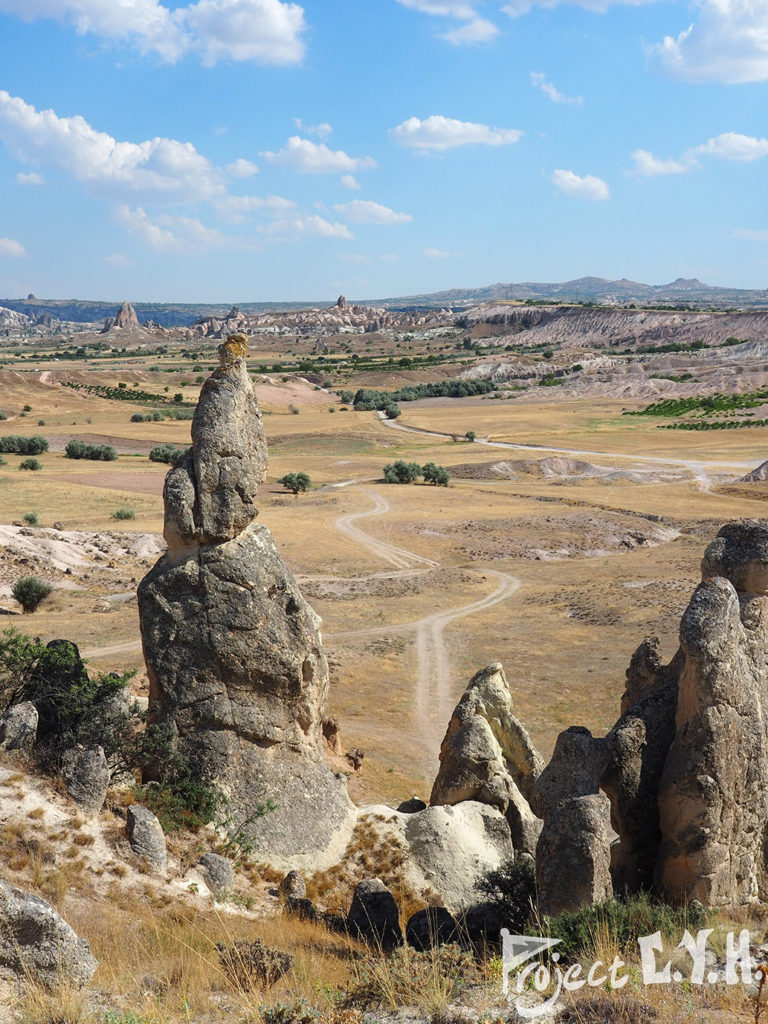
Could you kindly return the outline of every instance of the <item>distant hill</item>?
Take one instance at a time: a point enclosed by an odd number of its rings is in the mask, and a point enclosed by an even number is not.
[[[584,277],[579,279],[561,283],[500,283],[478,288],[458,288],[432,293],[377,300],[376,305],[393,306],[412,305],[416,306],[461,307],[493,301],[532,300],[566,302],[592,302],[610,305],[643,304],[747,309],[768,307],[768,289],[762,290],[733,289],[707,285],[696,279],[678,279],[668,284],[650,285],[623,279],[613,281],[597,277]]]

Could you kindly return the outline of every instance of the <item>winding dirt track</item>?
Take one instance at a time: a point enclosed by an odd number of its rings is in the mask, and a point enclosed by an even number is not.
[[[414,713],[426,747],[432,752],[440,744],[453,707],[450,661],[444,635],[445,628],[457,620],[486,610],[508,598],[521,587],[521,579],[495,570],[476,570],[484,576],[496,579],[499,585],[492,593],[467,605],[446,609],[409,623],[331,634],[327,640],[339,640],[369,636],[401,634],[415,632],[418,663],[414,707]],[[436,562],[371,536],[354,524],[361,520],[385,515],[391,507],[385,496],[367,488],[364,492],[373,502],[373,507],[363,512],[348,514],[337,519],[335,525],[345,536],[365,546],[373,553],[403,570],[420,565],[426,567],[410,569],[414,576],[438,566]]]

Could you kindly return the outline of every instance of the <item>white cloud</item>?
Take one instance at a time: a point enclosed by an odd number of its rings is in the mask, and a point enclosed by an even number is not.
[[[579,96],[569,97],[558,90],[552,83],[548,81],[544,73],[536,72],[530,72],[531,84],[542,91],[554,103],[582,106],[583,102],[583,97]]]
[[[104,262],[110,265],[118,267],[128,267],[132,265],[132,261],[122,253],[112,253],[104,257]]]
[[[172,10],[156,0],[0,0],[0,12],[17,15],[27,20],[50,18],[73,26],[79,34],[90,34],[134,46],[143,54],[154,54],[168,62],[175,62],[190,52],[199,55],[207,67],[221,60],[248,61],[281,65],[301,62],[305,48],[300,36],[306,28],[303,9],[299,4],[280,0],[205,0]]]
[[[28,172],[30,173],[19,172],[16,176],[16,183],[22,185],[40,185],[44,184],[44,177],[40,174],[36,172]]]
[[[635,165],[631,173],[645,177],[650,177],[662,175],[681,174],[689,172],[695,165],[688,160],[665,159],[656,157],[652,152],[642,149],[637,149],[632,154]]]
[[[260,155],[273,164],[290,168],[301,173],[350,173],[360,169],[376,167],[375,161],[371,157],[354,158],[340,150],[334,151],[322,143],[316,143],[293,135],[287,142],[285,147],[278,152],[264,151]]]
[[[489,42],[499,34],[499,30],[493,22],[483,18],[475,18],[465,24],[441,34],[441,38],[446,41],[458,46],[465,45],[475,45]]]
[[[660,159],[649,151],[642,149],[635,150],[632,155],[635,163],[632,173],[647,177],[661,175],[687,173],[700,167],[699,157],[712,157],[741,162],[752,162],[768,155],[768,139],[754,137],[732,132],[726,132],[712,138],[705,143],[685,150],[680,159]]]
[[[515,129],[500,129],[482,124],[457,120],[438,115],[433,115],[423,120],[413,116],[390,131],[390,136],[400,144],[424,151],[440,151],[467,145],[481,145],[496,146],[516,143],[524,133]]]
[[[427,14],[466,19],[472,19],[475,14],[473,7],[462,0],[397,0],[401,5]]]
[[[227,166],[226,170],[229,176],[240,179],[251,177],[259,172],[258,166],[254,163],[242,158],[240,158]]]
[[[728,84],[768,81],[768,0],[698,0],[698,20],[675,37],[666,36],[660,44],[651,48],[669,74],[691,82],[718,82]]]
[[[333,206],[334,210],[339,213],[352,223],[361,224],[394,225],[411,222],[413,218],[410,214],[394,211],[386,206],[370,200],[354,200],[345,204],[337,204]]]
[[[214,205],[222,220],[232,223],[238,223],[243,221],[247,214],[257,211],[262,211],[276,213],[283,213],[296,207],[296,203],[281,196],[270,195],[265,197],[247,196],[228,196],[216,201]]]
[[[53,110],[38,111],[32,106],[0,89],[0,139],[20,159],[54,165],[95,190],[118,198],[141,197],[144,201],[191,202],[212,197],[224,191],[219,176],[209,161],[190,144],[166,138],[156,138],[139,143],[120,141],[91,127],[81,116],[58,117]]]
[[[731,231],[731,236],[736,238],[760,242],[764,243],[768,243],[768,230],[760,229],[735,229]]]
[[[719,157],[725,159],[750,162],[768,155],[768,139],[751,137],[731,132],[727,132],[714,137],[693,150],[694,154]]]
[[[451,259],[456,258],[460,258],[461,254],[442,250],[437,248],[427,247],[423,249],[424,256],[430,259],[439,260]]]
[[[215,249],[230,248],[248,248],[249,244],[245,239],[235,236],[228,236],[217,230],[206,226],[197,218],[161,213],[154,221],[142,207],[131,208],[125,204],[116,208],[115,215],[119,223],[126,228],[131,235],[142,241],[151,248],[165,252],[180,252],[188,254],[195,254]]]
[[[355,238],[346,225],[337,222],[332,223],[317,215],[299,216],[277,220],[272,225],[262,226],[258,230],[271,234],[282,236],[306,235],[320,237],[350,240]]]
[[[595,201],[610,199],[610,189],[606,182],[598,177],[591,175],[580,176],[569,170],[558,169],[554,171],[551,179],[554,185],[565,193],[574,197]]]
[[[26,256],[26,250],[18,241],[8,238],[0,238],[0,257],[20,258]]]
[[[512,0],[502,7],[502,11],[512,18],[516,18],[526,14],[535,7],[550,9],[565,4],[576,6],[593,13],[604,13],[612,7],[617,5],[638,6],[655,2],[657,0]]]
[[[341,176],[340,181],[345,188],[352,190],[360,190],[362,187],[355,177],[350,174]]]
[[[296,129],[310,135],[316,136],[322,140],[326,139],[331,135],[333,130],[331,125],[326,122],[322,122],[315,125],[305,125],[301,118],[293,118],[293,122]]]

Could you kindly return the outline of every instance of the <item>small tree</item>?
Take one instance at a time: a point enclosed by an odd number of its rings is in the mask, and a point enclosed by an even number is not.
[[[42,464],[38,458],[30,457],[22,460],[19,464],[19,469],[22,470],[38,471],[42,469]]]
[[[474,442],[476,438],[476,432],[473,430],[469,430],[465,433],[465,437],[468,442]]]
[[[385,465],[384,470],[384,479],[386,483],[393,484],[410,484],[419,478],[422,474],[422,467],[415,463],[407,463],[401,460],[397,460],[394,464]]]
[[[392,420],[396,419],[400,416],[401,412],[400,408],[395,404],[389,404],[384,410],[385,415],[387,419]]]
[[[298,473],[289,473],[278,479],[278,482],[287,490],[296,495],[301,492],[309,491],[311,487],[311,481],[309,476],[303,471]]]
[[[176,403],[182,403],[184,398],[183,393],[175,393],[173,397],[173,401]]]
[[[39,524],[39,518],[37,512],[26,512],[23,516],[23,520],[27,526],[37,527]]]
[[[423,466],[422,474],[426,483],[442,486],[448,486],[450,475],[444,467],[435,465],[435,463],[431,462]]]
[[[13,597],[20,603],[25,614],[33,613],[39,605],[52,591],[52,586],[34,576],[20,578],[12,588]]]

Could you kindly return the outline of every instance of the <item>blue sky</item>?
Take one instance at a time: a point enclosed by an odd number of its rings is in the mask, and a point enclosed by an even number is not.
[[[768,287],[768,85],[768,0],[700,0],[696,3],[522,0],[204,0],[172,7],[172,0],[0,0],[0,295],[212,302],[391,296],[500,281],[563,280],[588,274],[660,283],[682,276],[738,287]]]

